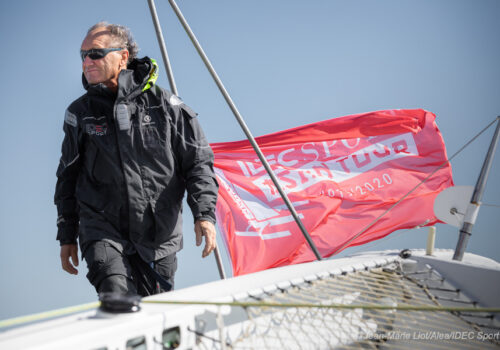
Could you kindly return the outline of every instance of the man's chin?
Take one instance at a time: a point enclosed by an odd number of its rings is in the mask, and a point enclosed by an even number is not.
[[[102,79],[100,79],[97,77],[90,75],[85,75],[86,79],[89,84],[94,85],[98,84],[102,82]]]

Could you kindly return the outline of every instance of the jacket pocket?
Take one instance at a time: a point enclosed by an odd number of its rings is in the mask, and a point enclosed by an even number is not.
[[[140,136],[142,146],[148,153],[152,153],[158,155],[165,154],[167,145],[167,135],[165,115],[160,108],[139,108],[137,112],[137,118],[134,125]]]
[[[144,148],[149,149],[156,152],[160,152],[164,151],[165,147],[165,141],[161,137],[159,132],[155,126],[142,126],[141,129],[141,134]]]
[[[93,181],[95,181],[93,174],[94,172],[97,155],[97,149],[94,145],[90,145],[85,151],[84,161],[83,166],[88,177]]]
[[[117,161],[110,161],[106,159],[106,158],[100,150],[96,150],[96,155],[94,161],[92,172],[92,176],[96,183],[103,185],[119,185],[119,177],[121,176],[120,171],[122,170],[118,168]]]
[[[176,236],[181,232],[182,220],[181,221],[182,214],[181,210],[182,206],[182,201],[180,205],[162,202],[151,203],[151,208],[153,213],[155,233],[154,241],[158,244],[161,244]]]

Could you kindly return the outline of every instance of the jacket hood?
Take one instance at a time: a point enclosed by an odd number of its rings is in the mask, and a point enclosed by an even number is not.
[[[158,77],[158,66],[155,60],[146,56],[146,57],[139,59],[136,58],[129,63],[127,69],[122,70],[119,75],[118,82],[118,97],[133,97],[149,89],[155,84]],[[82,83],[84,88],[91,94],[110,94],[111,92],[105,85],[101,83],[94,85],[89,84],[84,74],[82,72]]]

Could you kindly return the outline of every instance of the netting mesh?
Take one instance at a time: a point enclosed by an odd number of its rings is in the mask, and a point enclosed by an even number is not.
[[[390,309],[382,310],[366,308],[357,308],[349,310],[319,307],[286,307],[253,306],[240,308],[232,307],[231,312],[223,317],[219,315],[216,329],[198,337],[199,349],[225,348],[230,349],[427,349],[485,349],[498,347],[498,324],[492,315],[474,313],[470,315],[449,312],[409,311]],[[338,304],[396,306],[441,306],[473,303],[457,290],[450,287],[439,275],[430,269],[405,275],[395,266],[362,271],[315,280],[247,298],[246,301],[287,304],[304,303],[319,305]]]

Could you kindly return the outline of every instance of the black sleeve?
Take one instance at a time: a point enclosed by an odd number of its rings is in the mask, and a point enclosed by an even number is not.
[[[215,223],[215,209],[218,192],[218,185],[213,168],[214,156],[211,148],[200,126],[195,112],[183,103],[173,94],[174,103],[177,102],[177,105],[171,105],[174,116],[174,122],[172,135],[175,155],[181,170],[185,182],[188,195],[187,200],[195,220],[201,219]]]
[[[66,112],[64,124],[63,128],[65,135],[62,145],[62,153],[57,171],[57,182],[55,192],[54,201],[57,207],[58,215],[57,225],[58,229],[57,238],[61,245],[66,244],[76,244],[78,232],[79,222],[78,205],[75,196],[75,190],[81,162],[80,158],[81,142],[82,134],[78,124],[76,115],[69,111],[69,108]]]

